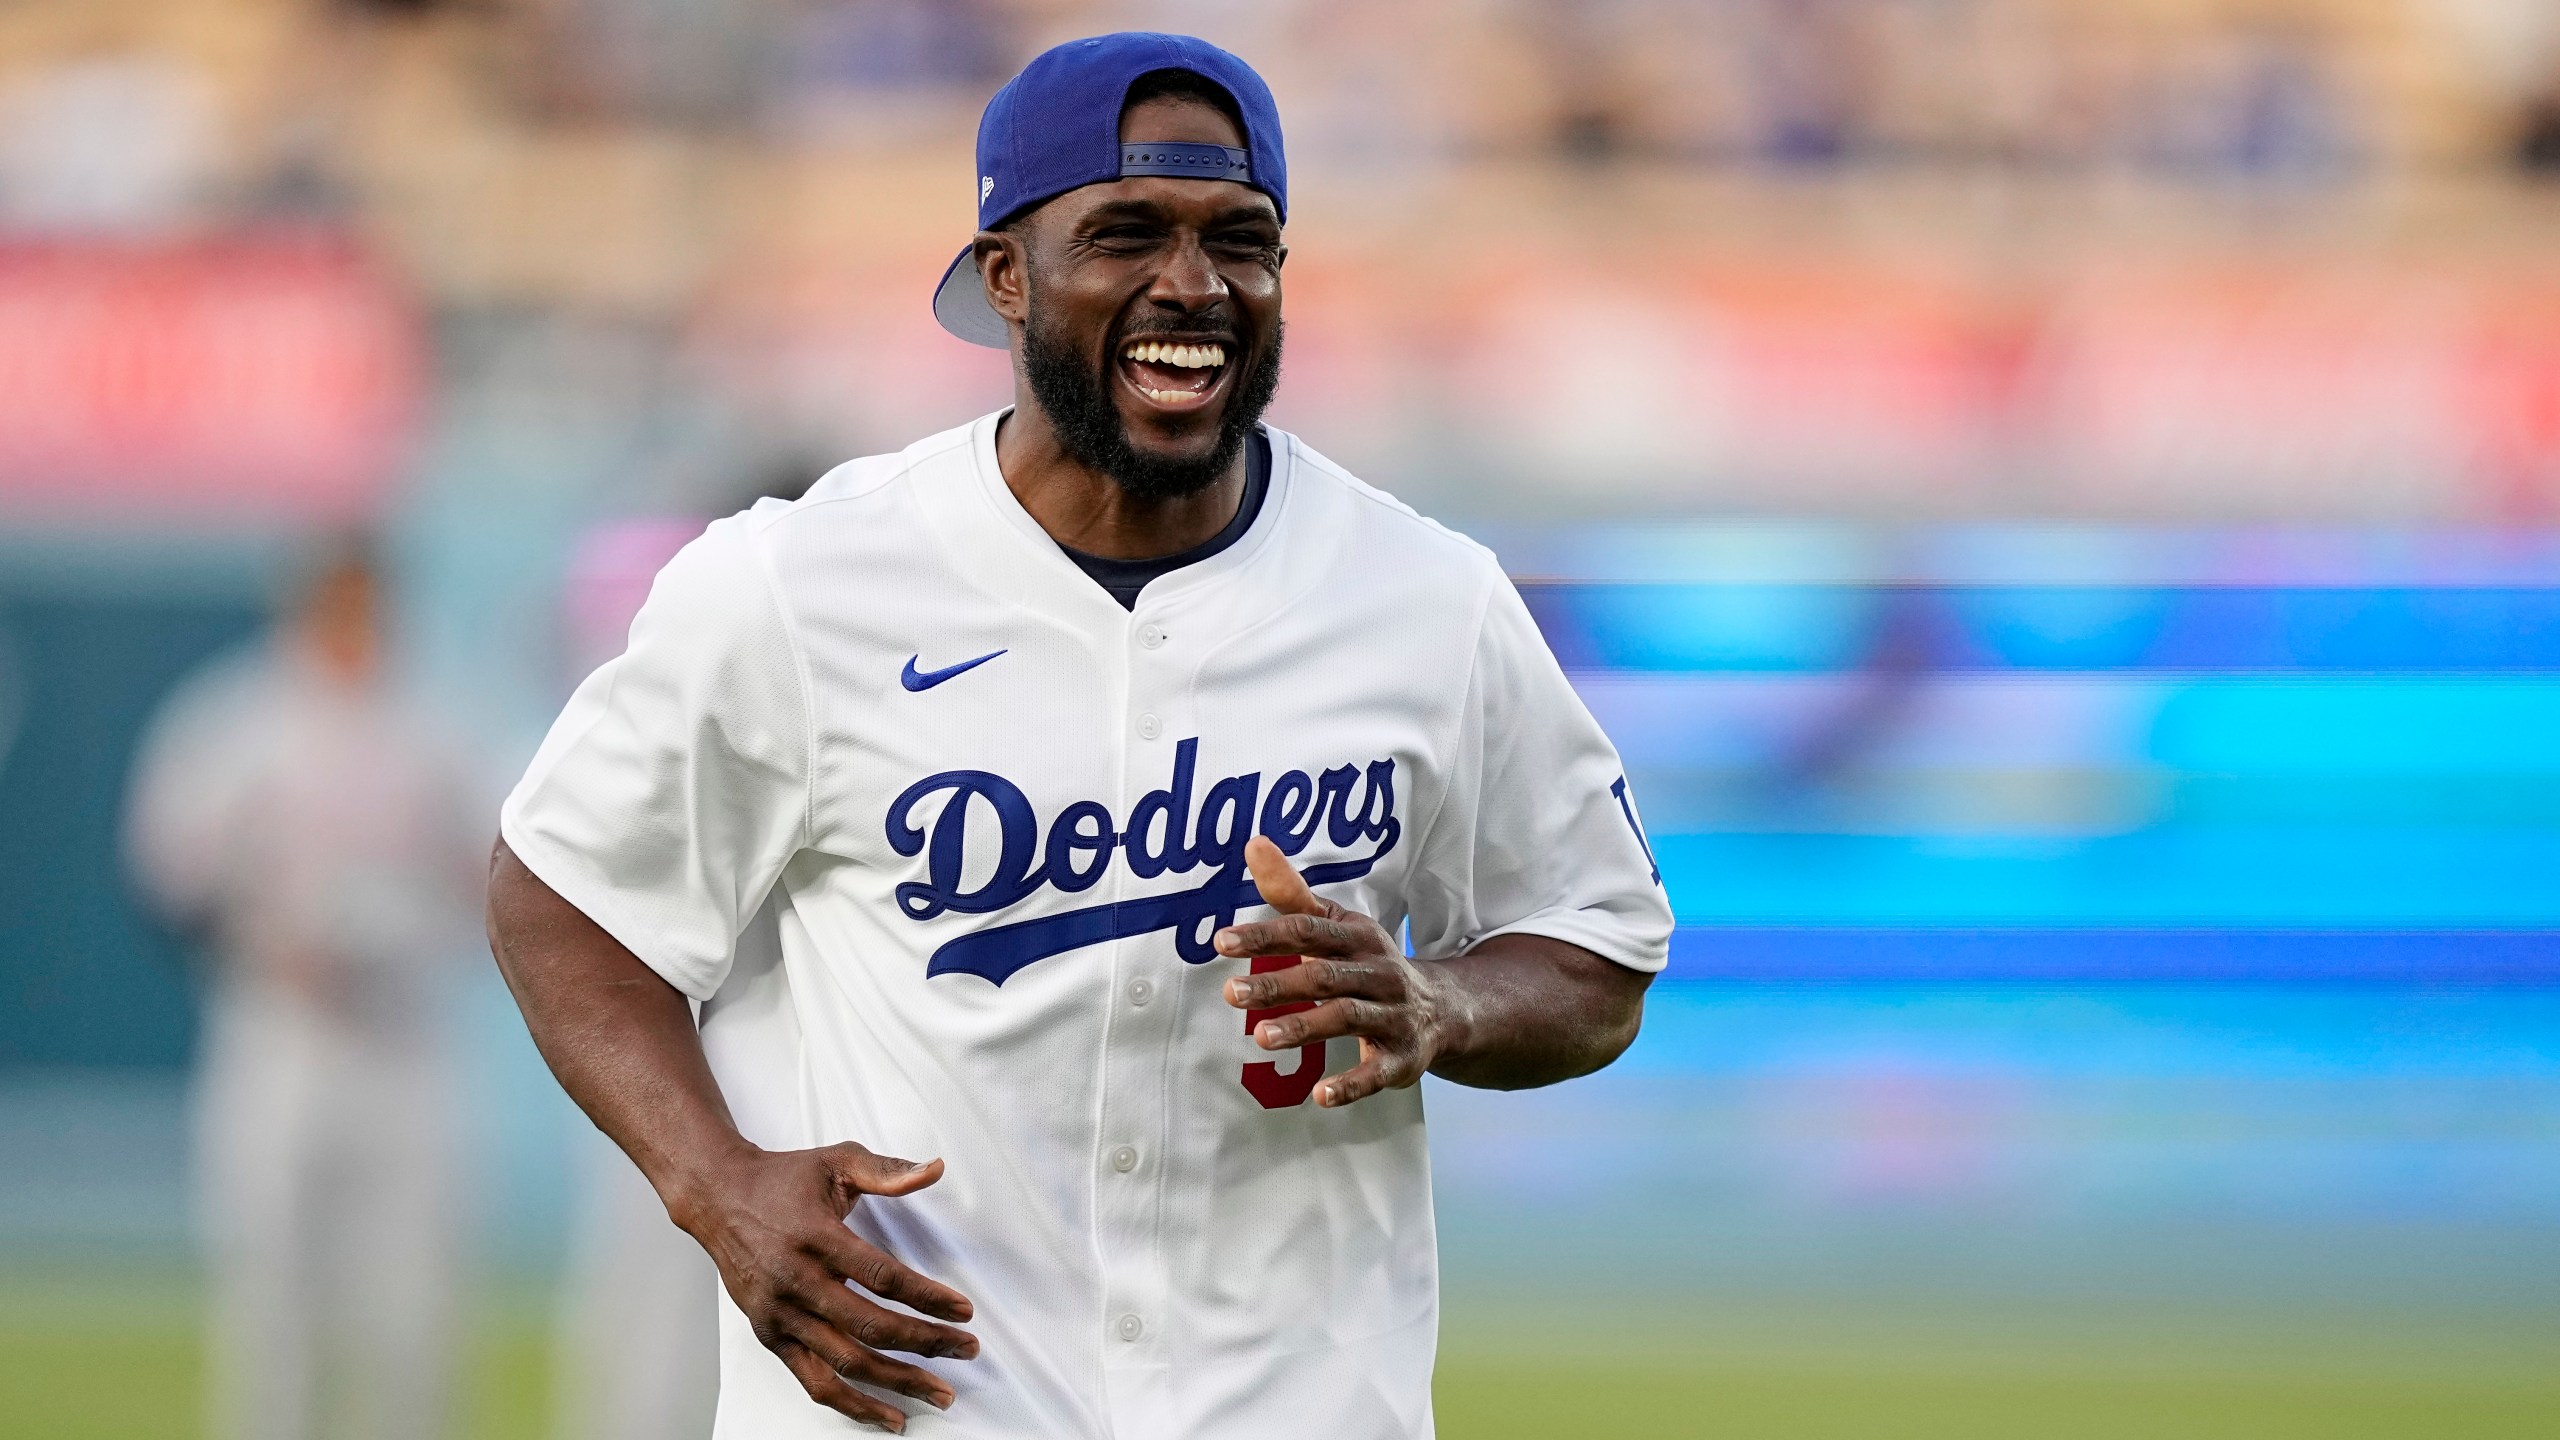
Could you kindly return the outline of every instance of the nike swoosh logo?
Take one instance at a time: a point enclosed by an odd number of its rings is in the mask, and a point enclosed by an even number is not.
[[[904,688],[911,692],[923,692],[1008,652],[1000,650],[938,670],[919,672],[917,662],[920,656],[911,656],[905,665],[901,678]]]

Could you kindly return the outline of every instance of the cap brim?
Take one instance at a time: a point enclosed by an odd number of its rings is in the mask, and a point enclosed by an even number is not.
[[[973,246],[962,250],[946,271],[932,298],[935,318],[946,331],[970,343],[996,349],[1009,349],[1011,337],[1009,325],[987,304]]]

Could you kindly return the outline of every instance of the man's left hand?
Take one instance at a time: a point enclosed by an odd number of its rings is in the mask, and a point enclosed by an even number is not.
[[[1248,1011],[1311,1003],[1313,1008],[1262,1022],[1253,1037],[1265,1051],[1284,1051],[1342,1036],[1358,1036],[1362,1058],[1355,1067],[1322,1083],[1314,1093],[1319,1106],[1346,1106],[1383,1089],[1411,1087],[1445,1054],[1462,1047],[1467,1026],[1465,994],[1441,965],[1410,959],[1377,920],[1316,896],[1274,843],[1256,835],[1247,845],[1245,860],[1265,903],[1281,913],[1277,918],[1219,930],[1214,945],[1226,957],[1301,956],[1302,963],[1285,969],[1230,979],[1223,990],[1229,1004]]]

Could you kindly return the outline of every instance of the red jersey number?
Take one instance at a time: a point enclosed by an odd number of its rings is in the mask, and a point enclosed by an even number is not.
[[[1326,1044],[1319,1040],[1300,1047],[1296,1067],[1285,1075],[1276,1061],[1247,1062],[1242,1068],[1242,1085],[1266,1109],[1294,1108],[1306,1101],[1324,1072]],[[1245,1031],[1249,1037],[1266,1021],[1313,1008],[1313,1002],[1298,1002],[1245,1012]],[[1265,974],[1299,965],[1299,955],[1254,957],[1251,962],[1251,974]]]

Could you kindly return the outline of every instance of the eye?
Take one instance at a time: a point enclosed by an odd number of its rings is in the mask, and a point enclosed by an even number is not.
[[[1243,229],[1218,232],[1208,237],[1208,244],[1222,251],[1243,256],[1258,256],[1267,253],[1276,247],[1277,239],[1260,230]]]

